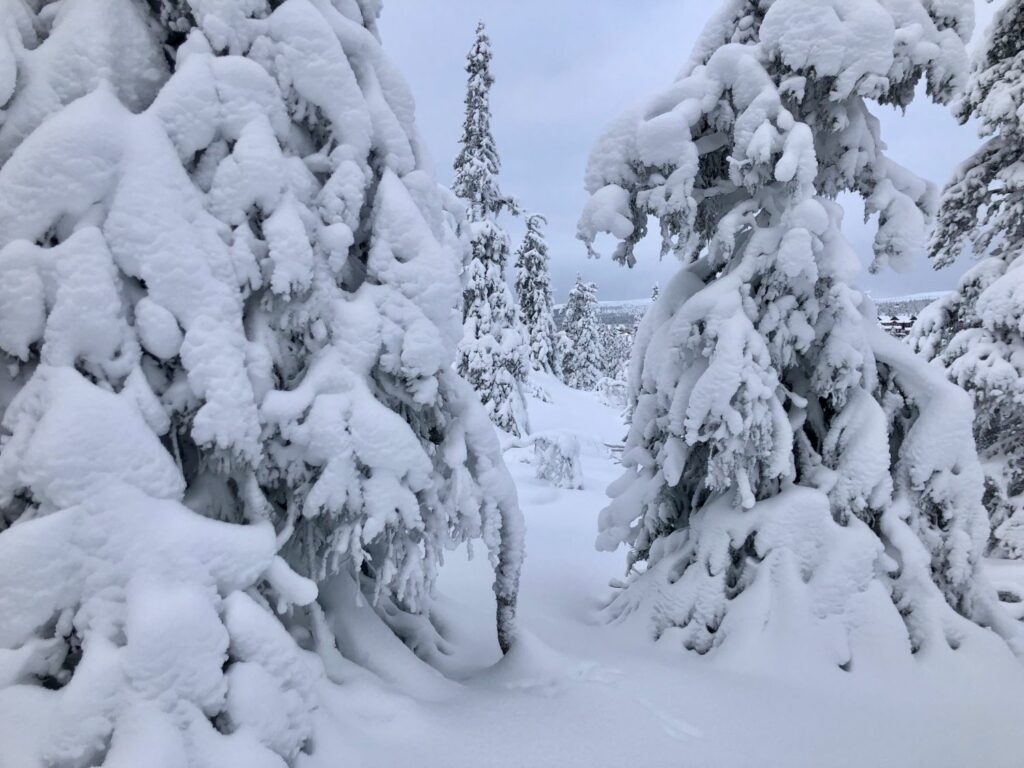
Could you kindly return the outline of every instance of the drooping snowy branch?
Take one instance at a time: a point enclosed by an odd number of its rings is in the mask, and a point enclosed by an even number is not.
[[[937,226],[930,247],[934,266],[947,266],[969,247],[981,260],[962,277],[955,291],[923,312],[912,333],[912,342],[923,355],[945,368],[950,379],[971,393],[975,410],[975,435],[986,467],[986,501],[993,531],[991,546],[999,555],[1024,556],[1024,271],[1024,3],[1011,0],[1001,7],[975,60],[968,87],[956,110],[961,122],[975,117],[987,142],[960,166],[943,194]]]
[[[523,535],[517,501],[497,441],[473,393],[452,369],[461,330],[457,205],[427,172],[416,132],[411,95],[380,47],[376,2],[218,2],[67,0],[60,7],[0,4],[0,303],[0,410],[0,547],[4,558],[0,598],[5,614],[31,617],[0,638],[0,686],[26,683],[27,698],[44,689],[62,730],[47,760],[54,765],[145,764],[157,741],[183,764],[292,765],[307,744],[312,708],[310,666],[287,628],[309,635],[317,583],[340,571],[410,613],[426,609],[445,548],[481,538],[496,566],[501,645],[511,643]]]
[[[901,354],[878,329],[871,303],[850,285],[859,262],[841,235],[842,209],[831,199],[843,191],[857,193],[878,217],[874,268],[901,267],[923,249],[935,190],[887,158],[869,102],[906,106],[923,77],[934,100],[948,101],[963,82],[964,46],[973,20],[971,3],[864,3],[851,0],[730,0],[706,28],[689,63],[672,86],[615,121],[593,149],[585,179],[590,198],[580,220],[579,235],[590,248],[600,232],[618,240],[614,258],[630,265],[650,215],[659,221],[664,252],[676,253],[684,266],[662,291],[638,329],[631,365],[631,428],[623,458],[627,471],[610,489],[614,501],[600,515],[599,548],[630,547],[629,565],[647,561],[609,608],[614,616],[642,607],[657,635],[676,639],[686,648],[705,652],[734,637],[740,649],[767,633],[798,634],[807,648],[845,669],[861,649],[858,627],[873,625],[893,651],[954,648],[979,624],[991,626],[1016,645],[1018,630],[1003,620],[979,572],[985,537],[981,474],[959,392],[909,353]]]

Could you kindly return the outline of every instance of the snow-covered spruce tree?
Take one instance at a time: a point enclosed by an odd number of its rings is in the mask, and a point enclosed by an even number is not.
[[[454,204],[424,168],[407,87],[383,54],[375,29],[379,2],[135,2],[131,0],[66,0],[59,5],[0,3],[0,337],[0,615],[0,737],[5,757],[22,766],[149,765],[156,756],[179,766],[292,764],[310,742],[318,665],[287,631],[327,657],[344,616],[324,615],[316,596],[339,610],[338,578],[409,611],[424,610],[444,547],[482,537],[496,566],[500,643],[510,643],[522,536],[515,494],[486,414],[451,366],[460,334],[458,243],[452,229]],[[12,734],[27,713],[46,728]]]
[[[533,369],[556,375],[560,375],[560,359],[557,341],[557,331],[553,315],[553,305],[548,264],[549,258],[542,230],[546,220],[539,213],[526,216],[527,229],[522,243],[516,253],[515,267],[516,271],[515,291],[522,324],[528,336],[530,361]]]
[[[936,228],[929,248],[936,268],[949,265],[969,246],[982,259],[964,275],[956,290],[921,313],[912,333],[912,344],[928,358],[945,367],[950,378],[969,392],[975,404],[975,433],[986,476],[985,502],[992,525],[991,550],[1003,556],[1024,557],[1024,1],[1012,0],[1002,6],[978,52],[966,91],[956,110],[961,123],[976,117],[987,140],[982,147],[962,164],[943,194]]]
[[[652,289],[650,300],[652,304],[657,301],[660,292],[659,285],[655,284]]]
[[[602,375],[614,379],[624,375],[629,361],[634,332],[630,327],[622,324],[600,324],[599,328]]]
[[[568,386],[585,390],[593,390],[602,375],[603,358],[601,345],[602,339],[597,313],[596,284],[584,281],[578,273],[574,288],[570,292],[563,317],[562,329],[566,336],[565,350],[562,362],[563,380]]]
[[[461,149],[454,163],[455,175],[452,191],[466,202],[466,220],[464,224],[469,241],[469,259],[464,278],[463,335],[458,354],[458,370],[476,391],[494,423],[502,429],[517,436],[528,430],[522,386],[529,369],[527,342],[506,279],[506,270],[511,249],[508,235],[496,219],[504,209],[517,210],[515,202],[501,193],[497,179],[500,163],[490,125],[489,91],[494,81],[490,71],[491,47],[484,25],[477,25],[475,41],[467,55],[468,78]]]
[[[673,86],[616,121],[592,151],[585,183],[591,195],[580,221],[580,237],[591,246],[598,232],[610,232],[619,242],[614,258],[631,266],[649,214],[660,221],[664,251],[674,251],[684,264],[641,323],[631,363],[632,422],[623,459],[627,472],[609,489],[614,501],[600,514],[599,548],[629,547],[632,576],[608,607],[612,617],[640,609],[657,636],[699,652],[717,649],[746,660],[784,652],[849,668],[858,659],[912,652],[939,653],[966,643],[1000,642],[973,622],[991,626],[1020,651],[1019,631],[978,574],[988,531],[967,395],[878,327],[869,301],[849,284],[859,262],[840,232],[841,210],[833,198],[844,190],[859,193],[879,220],[874,267],[903,263],[925,246],[925,228],[935,203],[931,187],[886,157],[869,101],[904,107],[922,78],[936,101],[951,99],[966,70],[963,44],[973,22],[971,2],[864,3],[859,0],[730,0],[702,33],[691,60]]]

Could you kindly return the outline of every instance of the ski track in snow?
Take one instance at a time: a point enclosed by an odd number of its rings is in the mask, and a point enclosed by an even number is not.
[[[641,620],[606,626],[597,617],[609,580],[623,577],[624,552],[600,553],[594,549],[597,513],[605,503],[604,489],[620,470],[604,444],[620,444],[626,429],[617,409],[601,404],[596,394],[570,390],[549,377],[539,378],[554,402],[530,401],[533,431],[567,430],[580,437],[585,483],[583,491],[558,490],[535,478],[528,449],[508,448],[505,455],[517,484],[528,528],[519,607],[520,640],[509,656],[500,660],[491,625],[494,609],[490,568],[482,553],[468,561],[463,550],[451,554],[438,583],[448,636],[464,672],[458,694],[442,701],[422,701],[359,688],[360,704],[339,705],[318,739],[317,752],[302,768],[360,765],[370,768],[553,767],[557,768],[646,765],[652,768],[883,766],[943,768],[1020,766],[1020,691],[1024,689],[1024,670],[980,662],[976,657],[944,658],[937,664],[916,661],[849,674],[800,667],[754,671],[732,668],[712,657],[698,657],[649,638]],[[998,580],[1024,582],[1024,568],[1000,563]],[[343,700],[348,694],[342,687],[331,694]],[[337,715],[362,709],[356,719]]]

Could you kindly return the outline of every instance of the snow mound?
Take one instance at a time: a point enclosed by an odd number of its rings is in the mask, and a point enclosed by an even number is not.
[[[550,647],[530,632],[522,630],[510,651],[492,667],[473,678],[478,684],[547,697],[557,696],[568,688],[581,683],[607,683],[613,681],[617,673],[592,662],[575,659]]]

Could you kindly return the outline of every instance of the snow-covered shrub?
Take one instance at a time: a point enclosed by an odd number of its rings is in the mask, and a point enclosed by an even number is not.
[[[468,539],[482,538],[495,565],[500,644],[511,643],[523,535],[516,498],[494,431],[471,389],[451,369],[461,332],[459,244],[453,230],[457,205],[427,171],[414,127],[412,96],[383,53],[376,31],[377,1],[240,0],[140,3],[129,0],[66,0],[58,4],[0,3],[0,353],[0,557],[0,710],[30,706],[58,713],[45,758],[54,766],[151,764],[156,753],[182,766],[292,763],[309,734],[309,663],[275,613],[299,604],[282,618],[301,637],[322,624],[313,583],[343,572],[408,612],[425,609],[444,549]]]
[[[467,56],[468,80],[461,150],[455,161],[454,192],[466,202],[467,219],[464,225],[469,242],[469,257],[463,294],[463,336],[458,353],[458,369],[478,394],[493,422],[502,429],[517,436],[529,431],[522,387],[529,370],[528,341],[506,281],[506,271],[511,249],[508,235],[496,219],[505,208],[516,210],[516,204],[500,192],[497,179],[500,163],[490,126],[489,90],[492,85],[490,41],[481,22],[477,28],[475,41]]]
[[[992,524],[991,548],[997,555],[1024,557],[1024,1],[1008,0],[999,11],[976,57],[966,92],[955,109],[961,122],[976,118],[987,142],[962,164],[944,191],[936,229],[929,246],[934,267],[951,265],[968,245],[982,259],[962,277],[956,290],[922,312],[912,332],[912,342],[921,353],[946,369],[948,376],[972,395],[975,411],[975,433],[986,474],[985,502]]]
[[[972,438],[968,397],[879,327],[870,302],[850,284],[859,262],[841,234],[840,192],[856,192],[878,218],[874,268],[905,264],[923,245],[936,194],[929,185],[886,157],[870,102],[906,106],[923,78],[933,99],[947,101],[962,83],[973,11],[972,2],[865,3],[858,0],[729,0],[705,29],[688,64],[672,86],[615,121],[591,153],[586,180],[590,198],[579,223],[580,237],[590,246],[601,231],[615,236],[617,261],[631,265],[649,215],[660,221],[663,251],[676,253],[684,265],[655,301],[639,327],[631,363],[631,426],[623,456],[626,472],[610,489],[614,501],[600,514],[599,548],[629,547],[633,577],[608,608],[614,617],[640,608],[656,635],[698,652],[760,643],[788,653],[796,646],[845,669],[858,654],[938,653],[987,636],[974,622],[990,626],[1019,648],[1019,633],[979,574],[988,526],[981,500],[982,474]]]
[[[578,273],[574,286],[569,295],[562,323],[562,330],[565,335],[563,350],[562,367],[563,380],[568,386],[585,390],[593,390],[601,376],[603,359],[601,345],[602,338],[597,313],[596,284],[584,281]]]
[[[628,398],[628,383],[621,378],[612,378],[605,376],[598,381],[597,390],[603,402],[608,405],[616,407],[626,407]]]
[[[547,246],[541,228],[547,221],[537,213],[526,216],[527,230],[522,243],[516,253],[516,274],[515,291],[522,323],[528,335],[530,361],[533,369],[560,376],[560,359],[550,283]]]
[[[569,489],[583,489],[583,475],[580,460],[580,442],[574,434],[563,432],[549,432],[533,435],[534,463],[538,478],[549,482],[557,487]]]
[[[542,402],[548,403],[553,402],[550,392],[539,382],[532,378],[524,384],[524,393],[530,397],[534,398]]]

